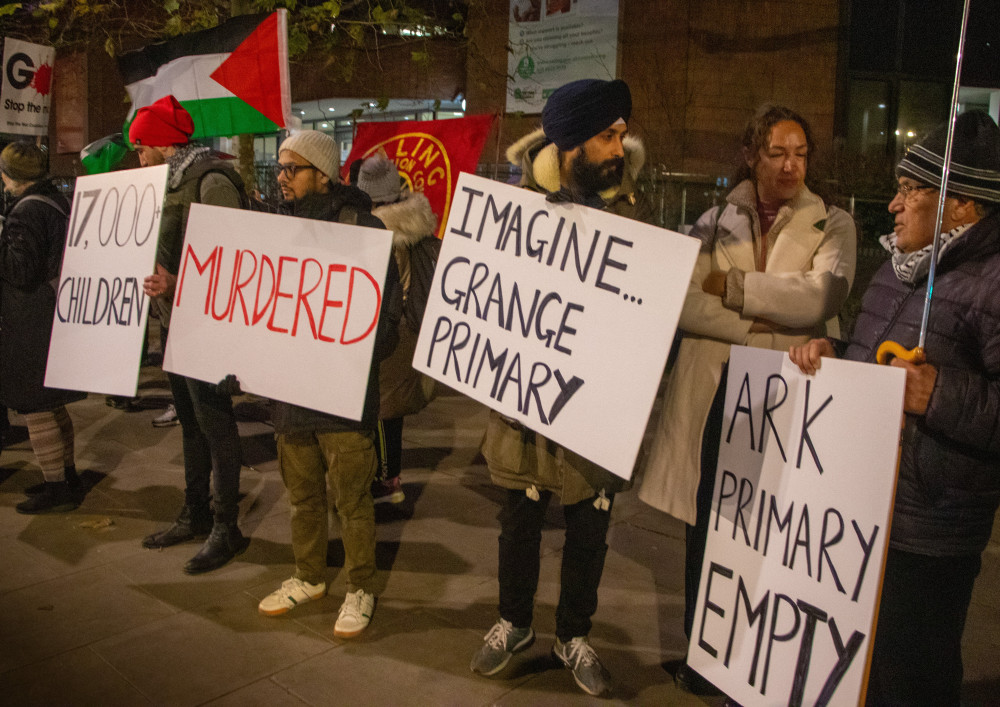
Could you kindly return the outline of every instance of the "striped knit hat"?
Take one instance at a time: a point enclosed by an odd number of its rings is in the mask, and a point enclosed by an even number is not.
[[[1000,129],[986,112],[975,110],[960,114],[956,117],[947,190],[948,194],[964,196],[982,202],[1000,202]],[[947,122],[938,127],[919,143],[912,146],[897,166],[897,174],[931,186],[940,186],[947,133]]]

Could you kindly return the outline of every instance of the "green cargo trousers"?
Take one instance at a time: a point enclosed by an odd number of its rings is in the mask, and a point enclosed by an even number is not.
[[[279,468],[291,503],[291,537],[296,566],[296,577],[313,585],[326,581],[328,528],[327,480],[334,494],[333,499],[339,516],[350,592],[361,589],[372,594],[375,574],[375,529],[374,506],[370,488],[376,473],[377,465],[373,432],[344,431],[277,434]]]

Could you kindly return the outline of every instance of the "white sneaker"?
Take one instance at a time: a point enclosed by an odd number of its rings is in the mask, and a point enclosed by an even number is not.
[[[375,598],[373,594],[365,592],[362,588],[348,593],[340,609],[339,615],[334,630],[334,635],[339,638],[352,638],[358,636],[369,625],[373,611]]]
[[[165,427],[174,426],[180,424],[178,419],[175,405],[171,402],[162,414],[152,420],[152,425],[155,427]]]
[[[282,583],[281,587],[261,600],[258,607],[261,614],[272,616],[281,615],[306,602],[322,598],[326,592],[326,583],[312,584],[293,577]]]

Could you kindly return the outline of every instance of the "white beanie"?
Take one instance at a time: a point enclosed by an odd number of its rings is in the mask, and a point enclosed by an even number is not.
[[[364,160],[359,172],[357,186],[369,196],[374,204],[395,202],[399,199],[401,192],[400,176],[394,163],[382,154],[377,154]]]
[[[340,163],[338,142],[331,136],[318,130],[303,130],[290,135],[280,146],[279,151],[289,150],[297,153],[333,181],[338,181]]]

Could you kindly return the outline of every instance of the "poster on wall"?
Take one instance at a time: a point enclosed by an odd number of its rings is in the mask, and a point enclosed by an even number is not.
[[[415,368],[625,479],[630,477],[672,342],[700,244],[699,240],[578,204],[548,202],[543,194],[463,173],[460,177],[412,363]]]
[[[719,456],[706,547],[687,661],[699,673],[742,705],[858,705],[864,693],[894,495],[905,376],[900,368],[826,358],[815,376],[802,375],[785,352],[734,346],[730,358]]]
[[[0,85],[0,132],[21,135],[46,135],[48,130],[55,51],[53,47],[34,44],[10,38],[4,38],[2,81]]]
[[[618,0],[510,0],[508,78],[506,112],[539,113],[551,92],[563,84],[577,79],[592,78],[609,80],[616,78],[618,21]]]

